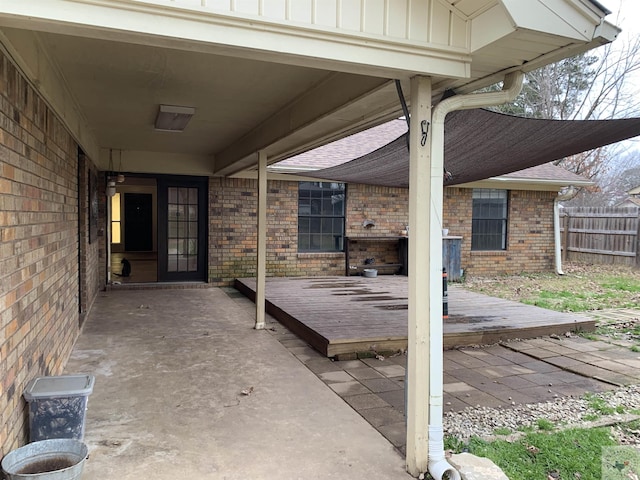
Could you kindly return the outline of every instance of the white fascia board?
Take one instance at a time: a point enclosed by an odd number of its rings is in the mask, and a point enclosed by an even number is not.
[[[574,181],[560,180],[552,180],[528,178],[510,178],[506,176],[501,176],[497,177],[493,177],[483,180],[456,185],[452,185],[451,188],[489,188],[507,190],[522,190],[545,191],[557,191],[562,188],[569,186],[584,187],[593,186],[594,182],[587,180],[578,180]]]
[[[156,152],[144,151],[126,150],[122,152],[121,167],[123,172],[138,173],[175,174],[201,176],[213,176],[213,169],[214,161],[212,156],[180,154],[164,152]],[[109,170],[109,149],[101,148],[98,166],[104,170]],[[120,157],[118,159],[120,163]]]
[[[0,6],[0,25],[97,38],[240,57],[244,58],[388,78],[408,78],[415,75],[439,76],[453,78],[469,78],[471,59],[466,48],[450,47],[369,35],[357,32],[349,33],[312,26],[264,20],[259,17],[226,13],[153,2],[118,0],[3,0]]]
[[[578,41],[590,42],[595,36],[595,29],[602,23],[603,19],[598,13],[588,7],[582,2],[562,0],[528,0],[524,2],[520,0],[502,0],[503,5],[512,19],[516,28],[537,31]]]
[[[304,176],[304,172],[300,172],[300,174],[279,172],[267,170],[267,178],[270,180],[274,180],[296,182],[308,181],[309,182],[323,182],[342,183],[335,180],[325,179],[313,177],[308,177]],[[255,170],[246,170],[226,176],[226,178],[258,179],[258,172]]]
[[[571,42],[589,44],[596,40],[600,45],[613,41],[621,30],[605,21],[598,12],[579,1],[555,0],[503,0],[471,20],[471,54],[496,42],[502,41],[507,42],[509,35],[516,31],[528,31],[542,35],[548,35],[567,39],[567,45]]]

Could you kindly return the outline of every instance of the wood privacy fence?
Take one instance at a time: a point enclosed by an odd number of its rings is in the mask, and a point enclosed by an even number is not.
[[[640,267],[640,215],[638,207],[571,207],[562,209],[561,214],[561,231],[563,260],[603,264],[624,264]]]

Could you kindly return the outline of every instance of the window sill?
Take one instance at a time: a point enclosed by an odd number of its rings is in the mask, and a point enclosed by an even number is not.
[[[506,256],[508,251],[504,250],[483,250],[473,251],[473,250],[470,252],[472,256]]]
[[[325,258],[344,258],[344,252],[301,252],[297,254],[297,258],[316,258],[320,257]]]

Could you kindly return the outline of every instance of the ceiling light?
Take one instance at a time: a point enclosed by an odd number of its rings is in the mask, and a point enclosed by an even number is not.
[[[195,108],[191,107],[164,105],[160,105],[158,113],[155,122],[155,130],[172,131],[176,132],[183,131],[193,115],[195,114]]]

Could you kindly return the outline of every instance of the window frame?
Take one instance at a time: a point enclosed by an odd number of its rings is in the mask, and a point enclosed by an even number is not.
[[[506,251],[508,246],[509,204],[510,195],[508,190],[502,189],[477,188],[472,190],[472,207],[471,218],[472,222],[471,235],[471,251]],[[475,200],[485,200],[484,205],[477,205]],[[476,210],[482,209],[484,213],[480,216]],[[492,202],[488,200],[502,200],[502,203]],[[498,210],[502,211],[498,215]]]
[[[344,252],[344,244],[346,225],[346,210],[347,184],[340,182],[312,182],[304,181],[298,183],[298,210],[297,214],[298,228],[297,248],[299,253],[337,253]],[[336,192],[341,196],[342,211],[336,214],[334,205],[331,201]],[[332,212],[327,212],[330,202]],[[332,188],[335,184],[339,188]],[[304,195],[307,190],[308,194]]]

